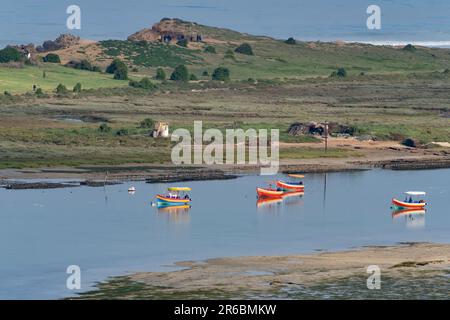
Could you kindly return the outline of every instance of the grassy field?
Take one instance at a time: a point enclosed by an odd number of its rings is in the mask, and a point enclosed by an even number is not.
[[[39,66],[26,66],[22,68],[14,68],[0,67],[0,92],[8,91],[12,94],[18,94],[32,91],[33,84],[41,88],[46,92],[50,93],[54,91],[58,84],[64,84],[70,91],[76,83],[80,82],[83,88],[88,89],[107,87],[122,87],[128,85],[128,81],[120,81],[112,79],[112,75],[73,69],[50,63],[44,63]]]

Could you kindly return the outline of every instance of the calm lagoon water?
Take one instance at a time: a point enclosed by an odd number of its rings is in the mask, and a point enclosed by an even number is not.
[[[183,183],[192,187],[193,206],[190,210],[177,212],[163,211],[151,206],[154,195],[164,191],[170,184],[156,184],[134,183],[138,191],[132,196],[127,193],[129,183],[101,188],[83,187],[47,190],[0,190],[0,250],[1,254],[0,273],[0,299],[59,298],[75,294],[66,289],[66,268],[70,265],[79,265],[82,272],[82,290],[89,290],[96,281],[103,281],[109,276],[138,271],[173,270],[173,263],[182,260],[195,260],[215,257],[249,255],[276,255],[313,252],[317,250],[336,250],[367,245],[384,245],[410,241],[426,241],[450,243],[450,211],[448,205],[450,194],[450,169],[417,171],[391,171],[379,170],[345,173],[311,174],[305,177],[306,192],[304,196],[286,199],[281,203],[273,203],[257,206],[255,187],[275,177],[247,176],[233,180]],[[390,198],[396,195],[402,197],[402,191],[422,190],[427,192],[428,210],[425,215],[393,217],[390,208]]]

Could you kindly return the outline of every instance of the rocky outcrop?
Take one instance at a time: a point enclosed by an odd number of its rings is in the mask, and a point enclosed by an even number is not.
[[[185,39],[195,42],[202,41],[202,36],[197,24],[196,23],[184,21],[179,19],[175,19],[163,18],[160,22],[153,25],[152,28],[147,28],[139,31],[129,36],[128,39],[130,41],[150,41],[148,42],[157,41],[168,42],[177,41]]]
[[[69,34],[61,34],[59,37],[54,40],[49,40],[45,41],[42,45],[37,47],[36,50],[40,52],[54,51],[56,50],[65,49],[75,45],[78,45],[80,42],[80,37]]]

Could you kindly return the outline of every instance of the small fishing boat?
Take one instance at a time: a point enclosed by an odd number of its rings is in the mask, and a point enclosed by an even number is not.
[[[276,186],[286,191],[303,191],[305,187],[302,181],[294,182],[287,182],[279,180],[276,181]],[[299,179],[303,179],[304,177],[304,175],[296,174],[288,174],[288,176],[294,178]]]
[[[286,182],[278,180],[276,183],[277,187],[278,187],[284,190],[292,190],[299,191],[304,190],[304,186],[302,182]]]
[[[281,198],[284,192],[283,190],[270,188],[262,188],[258,187],[256,190],[257,192],[258,198]]]
[[[132,186],[128,188],[128,192],[131,193],[135,193],[136,189],[134,186]]]
[[[420,199],[420,197],[426,195],[426,193],[421,191],[409,191],[404,193],[407,195],[407,196],[405,200],[403,201],[393,198],[392,201],[394,208],[399,208],[399,209],[403,208],[410,209],[420,209],[424,208],[427,204],[423,199]],[[417,199],[413,201],[413,197]],[[409,195],[409,200],[408,198]]]
[[[157,202],[157,206],[159,206],[166,205],[166,206],[170,205],[177,206],[190,204],[192,200],[190,198],[187,194],[186,192],[191,190],[191,188],[185,187],[172,187],[168,188],[168,194],[166,195],[162,195],[160,194],[156,195]]]

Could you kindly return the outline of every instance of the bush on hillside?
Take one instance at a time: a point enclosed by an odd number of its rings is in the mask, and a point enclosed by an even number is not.
[[[43,59],[44,62],[53,63],[61,63],[61,61],[59,55],[52,53],[48,53]]]
[[[247,43],[243,43],[235,49],[235,52],[242,54],[249,55],[253,55],[253,51],[251,45]]]
[[[181,39],[183,40],[179,40],[177,43],[177,45],[183,47],[187,47],[188,45],[188,40],[186,39]]]
[[[216,50],[214,46],[209,45],[204,48],[204,52],[208,53],[212,53],[215,54],[216,52]]]
[[[61,84],[59,84],[56,88],[56,93],[60,95],[63,95],[68,93],[68,90],[65,85]]]
[[[99,132],[104,133],[109,133],[111,131],[111,127],[110,127],[105,123],[104,123],[100,125],[98,129]]]
[[[411,52],[415,52],[417,49],[414,45],[410,44],[406,44],[408,45],[404,46],[402,50],[403,50]]]
[[[294,45],[296,44],[296,40],[292,37],[289,37],[288,39],[284,41],[286,44]]]
[[[148,77],[145,77],[140,80],[141,81],[136,81],[132,80],[129,82],[129,86],[136,88],[146,89],[147,90],[155,88],[155,86]]]
[[[0,50],[0,63],[16,62],[21,61],[23,57],[22,56],[19,51],[15,48],[9,47],[3,48],[5,49]]]
[[[166,74],[164,70],[165,69],[159,68],[156,70],[156,74],[155,78],[156,80],[160,80],[162,81],[166,79]]]
[[[214,80],[221,81],[226,81],[230,80],[230,72],[228,68],[223,67],[219,67],[215,69],[212,75],[212,79]]]
[[[338,70],[333,72],[331,75],[331,77],[338,77],[342,78],[347,76],[347,73],[345,69],[343,68],[339,68]]]
[[[82,91],[82,87],[81,83],[78,82],[73,88],[73,92],[76,93],[80,93]]]
[[[150,118],[148,118],[144,119],[144,120],[140,122],[140,128],[143,128],[150,129],[154,128],[155,121],[154,120]]]
[[[170,77],[170,80],[176,81],[180,81],[187,82],[189,79],[189,73],[187,67],[183,65],[180,65],[175,68]]]

